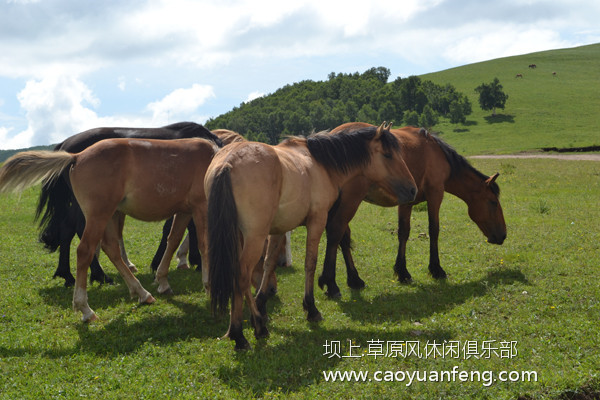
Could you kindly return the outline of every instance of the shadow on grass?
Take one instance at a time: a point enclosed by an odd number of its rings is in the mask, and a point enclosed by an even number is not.
[[[514,116],[512,115],[499,114],[495,115],[489,116],[484,117],[488,124],[501,123],[514,123]]]
[[[119,274],[111,275],[115,283],[111,285],[94,283],[93,285],[88,284],[87,288],[88,296],[88,301],[92,309],[100,309],[114,306],[121,303],[124,299],[128,300],[130,297],[128,288]],[[183,295],[203,292],[204,290],[201,273],[191,270],[181,270],[171,269],[169,272],[169,282],[174,292],[179,295]],[[71,309],[72,305],[73,287],[65,288],[62,284],[58,286],[46,287],[39,289],[39,294],[46,304],[53,306],[57,306],[66,309]],[[138,272],[136,276],[144,288],[149,291],[156,297],[157,293],[153,272]]]
[[[262,398],[268,391],[285,389],[286,392],[295,392],[324,379],[323,371],[334,370],[337,365],[348,359],[341,355],[348,354],[348,344],[346,339],[352,339],[353,345],[360,345],[360,349],[351,354],[373,357],[364,353],[370,340],[379,340],[383,342],[404,340],[425,342],[436,340],[439,344],[455,335],[449,331],[438,331],[424,332],[416,339],[409,330],[403,331],[386,332],[376,328],[370,330],[358,329],[325,329],[316,324],[310,332],[284,329],[275,327],[271,329],[271,334],[285,336],[285,342],[274,346],[260,345],[254,350],[232,354],[237,363],[222,363],[217,370],[217,377],[225,384],[249,397]],[[324,346],[327,340],[340,340],[341,348],[340,357],[326,353]],[[358,369],[361,361],[356,360]]]
[[[353,319],[369,323],[378,323],[388,321],[410,321],[423,319],[436,313],[443,313],[472,298],[480,297],[496,286],[507,285],[517,282],[528,284],[527,279],[520,270],[503,268],[491,271],[487,276],[479,280],[460,283],[453,283],[445,281],[416,285],[416,290],[410,293],[381,294],[370,301],[364,299],[359,291],[352,291],[351,297],[348,301],[339,300],[340,307],[344,313]]]

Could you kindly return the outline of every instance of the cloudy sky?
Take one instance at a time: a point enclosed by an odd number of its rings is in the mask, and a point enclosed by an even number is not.
[[[496,0],[492,2],[477,0],[224,0],[220,1],[188,0],[0,0],[0,149],[56,143],[77,132],[99,126],[159,126],[183,120],[203,122],[260,95],[271,93],[284,85],[307,79],[325,81],[330,72],[361,72],[372,67],[383,66],[391,69],[391,79],[441,70],[483,60],[544,50],[571,47],[600,42],[600,2],[585,0]]]

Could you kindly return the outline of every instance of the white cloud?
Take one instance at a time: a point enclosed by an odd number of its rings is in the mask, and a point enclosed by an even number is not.
[[[17,96],[22,108],[25,110],[28,123],[27,134],[21,132],[18,136],[30,138],[34,143],[58,142],[74,133],[89,127],[99,118],[91,108],[99,105],[99,101],[85,84],[77,78],[60,75],[45,78],[41,80],[29,80],[24,88]]]
[[[198,108],[206,102],[210,98],[215,97],[213,87],[208,85],[193,84],[191,88],[183,89],[184,88],[177,89],[167,95],[161,100],[148,104],[147,109],[153,112],[152,121],[156,124],[163,125],[172,122],[184,119],[188,119],[197,112]]]
[[[265,93],[257,91],[254,91],[250,93],[244,101],[246,103],[258,98],[262,97],[266,94]]]

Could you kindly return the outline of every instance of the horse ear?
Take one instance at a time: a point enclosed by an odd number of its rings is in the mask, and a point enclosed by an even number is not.
[[[493,175],[486,180],[486,184],[489,186],[498,178],[499,174],[498,172]]]
[[[385,131],[383,130],[387,130],[386,125],[387,124],[385,120],[381,125],[377,128],[375,137],[374,139],[378,140],[383,133]]]
[[[392,127],[393,123],[393,121],[390,121],[389,124],[387,124],[384,128],[384,129],[389,131]]]

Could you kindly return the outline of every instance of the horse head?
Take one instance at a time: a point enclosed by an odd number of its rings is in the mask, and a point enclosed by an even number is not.
[[[468,204],[468,213],[470,217],[478,226],[483,233],[487,238],[489,243],[502,245],[507,235],[506,226],[501,205],[499,199],[499,188],[496,181],[500,173],[497,173],[492,176],[484,180]]]
[[[397,199],[397,203],[400,204],[411,202],[415,199],[417,192],[417,187],[413,177],[402,157],[400,145],[399,141],[390,131],[392,124],[384,122],[376,130],[375,135],[370,142],[371,162],[364,172],[365,176],[375,184],[379,189],[380,194],[385,193]]]

